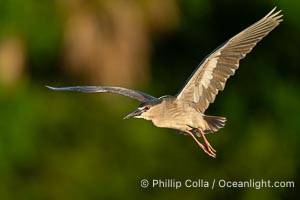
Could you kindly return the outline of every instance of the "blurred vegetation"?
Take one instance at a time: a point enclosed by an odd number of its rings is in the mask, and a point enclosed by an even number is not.
[[[295,188],[265,188],[258,190],[251,188],[227,188],[161,189],[155,188],[141,189],[140,179],[167,178],[179,180],[191,179],[196,180],[201,179],[210,181],[214,179],[237,180],[293,180],[297,187],[300,180],[299,170],[300,120],[300,70],[299,66],[300,44],[300,1],[269,0],[265,1],[154,0],[136,1],[78,1],[1,0],[0,5],[0,175],[0,199],[138,199],[197,199],[255,199],[296,199],[300,197]],[[225,92],[221,92],[207,113],[227,117],[227,125],[219,132],[208,136],[209,140],[218,151],[217,158],[213,159],[203,153],[190,137],[177,134],[171,130],[155,128],[150,122],[140,120],[122,120],[123,116],[135,109],[139,102],[121,96],[106,94],[87,94],[49,91],[44,85],[56,86],[101,84],[126,86],[142,90],[156,96],[176,93],[200,61],[211,51],[226,40],[263,16],[275,6],[283,10],[284,22],[257,45],[242,63],[235,76],[228,80]]]

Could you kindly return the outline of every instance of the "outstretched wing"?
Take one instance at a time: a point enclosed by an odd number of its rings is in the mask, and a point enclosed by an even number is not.
[[[45,86],[48,88],[57,91],[78,91],[82,92],[91,93],[98,92],[103,93],[107,92],[108,93],[114,93],[129,97],[137,100],[143,102],[156,99],[156,98],[152,96],[142,92],[135,90],[120,87],[106,86],[83,86],[63,87],[57,87]]]
[[[258,42],[276,27],[282,20],[280,13],[281,11],[275,12],[276,7],[264,17],[252,25],[230,39],[205,58],[191,76],[184,87],[177,95],[177,99],[183,101],[190,103],[198,110],[203,113],[208,107],[210,103],[213,103],[218,92],[223,90],[226,82],[229,77],[234,74],[239,65],[239,61],[246,56]]]

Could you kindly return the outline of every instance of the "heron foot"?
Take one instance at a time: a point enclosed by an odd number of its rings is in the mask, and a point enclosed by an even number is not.
[[[205,134],[201,128],[196,129],[200,132],[201,137],[202,137],[206,147],[208,151],[214,154],[216,153],[216,151],[210,144],[206,138]]]
[[[206,143],[204,139],[205,145],[204,145],[200,142],[199,142],[195,136],[191,131],[187,131],[188,134],[195,140],[198,145],[204,152],[210,156],[215,158],[216,157],[216,153],[214,152],[216,152],[211,146],[208,142],[206,139],[207,143]]]

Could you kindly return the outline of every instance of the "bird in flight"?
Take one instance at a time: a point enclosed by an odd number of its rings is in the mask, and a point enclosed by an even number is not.
[[[95,92],[103,92],[120,94],[137,100],[142,102],[135,111],[128,114],[124,119],[133,118],[140,118],[152,121],[154,125],[158,127],[174,129],[180,132],[191,136],[202,150],[211,157],[216,157],[216,151],[209,143],[205,135],[219,130],[225,126],[226,118],[224,117],[204,115],[210,103],[213,103],[218,92],[223,90],[227,79],[234,74],[239,65],[239,61],[245,57],[260,40],[268,34],[283,21],[281,13],[281,10],[277,11],[275,6],[268,14],[258,21],[228,40],[203,59],[196,69],[189,78],[181,90],[174,96],[164,96],[157,98],[145,93],[135,90],[120,87],[108,86],[83,86],[57,87],[45,86],[50,89],[58,91],[77,91],[90,93]],[[204,143],[201,143],[196,137],[202,137]]]

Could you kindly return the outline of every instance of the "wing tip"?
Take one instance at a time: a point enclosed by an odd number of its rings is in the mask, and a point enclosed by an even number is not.
[[[279,23],[283,21],[282,16],[283,18],[282,10],[276,10],[277,8],[277,6],[276,6],[264,17],[268,19],[273,19],[277,22]]]
[[[47,85],[45,85],[45,87],[52,90],[56,90],[57,88]]]

